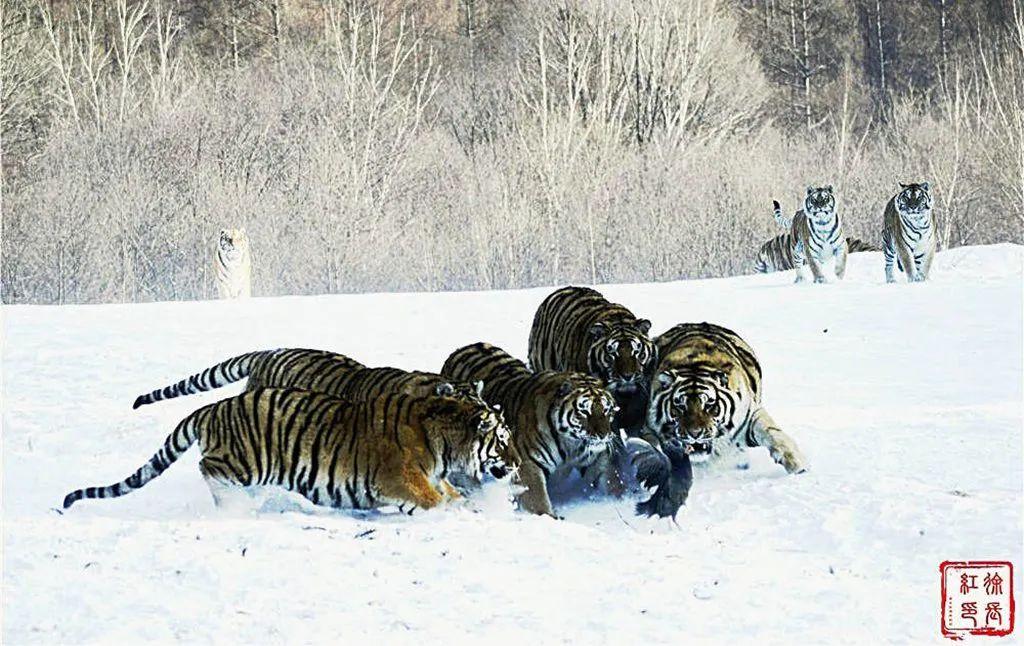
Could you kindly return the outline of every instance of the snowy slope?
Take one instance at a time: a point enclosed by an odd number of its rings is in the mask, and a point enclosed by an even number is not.
[[[946,559],[1013,559],[1020,570],[1022,551],[1022,247],[962,248],[939,254],[931,283],[884,285],[880,254],[856,254],[842,284],[792,286],[792,274],[602,288],[605,294],[653,320],[655,333],[681,321],[711,320],[735,329],[757,349],[764,365],[766,406],[809,456],[811,472],[789,477],[758,448],[748,471],[698,466],[691,498],[678,523],[633,517],[631,499],[562,503],[563,522],[514,513],[498,490],[468,508],[434,511],[412,518],[285,510],[235,518],[215,511],[195,466],[195,451],[143,490],[118,500],[82,502],[62,517],[53,510],[69,489],[118,481],[151,456],[179,419],[201,404],[235,393],[238,387],[131,410],[134,397],[245,350],[284,346],[329,347],[371,364],[437,370],[450,350],[464,343],[487,339],[523,357],[532,314],[549,288],[514,292],[356,295],[112,306],[3,308],[3,643],[114,642],[129,639],[200,642],[417,642],[536,639],[551,642],[815,642],[939,642],[939,563]]]

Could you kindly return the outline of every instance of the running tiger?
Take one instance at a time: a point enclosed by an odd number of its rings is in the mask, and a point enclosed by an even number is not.
[[[833,278],[840,279],[844,276],[848,250],[843,231],[842,219],[837,210],[835,196],[831,186],[817,188],[808,186],[803,209],[798,210],[791,221],[783,216],[779,202],[773,201],[775,219],[783,227],[790,230],[791,235],[790,252],[797,275],[795,282],[803,282],[808,278],[806,267],[809,263],[815,283],[831,282]]]
[[[731,330],[709,323],[676,325],[655,339],[661,359],[652,384],[653,389],[647,414],[646,436],[653,443],[664,444],[676,438],[681,439],[693,459],[706,459],[725,448],[728,443],[750,447],[761,446],[767,448],[773,459],[791,473],[804,472],[807,462],[793,440],[780,429],[761,404],[761,366],[749,345]]]
[[[569,286],[553,292],[540,305],[535,316],[529,338],[529,362],[533,370],[573,371],[588,374],[604,381],[620,409],[614,423],[616,428],[623,428],[632,434],[642,427],[644,410],[650,387],[650,375],[657,360],[656,350],[648,335],[651,325],[650,321],[638,318],[624,306],[609,302],[598,292],[590,288]]]
[[[792,234],[784,233],[773,238],[762,245],[758,253],[754,268],[757,273],[767,273],[790,270],[794,268],[792,249]],[[849,253],[868,252],[882,251],[880,247],[853,237],[847,237],[846,240]]]
[[[200,393],[248,378],[246,388],[250,390],[262,387],[295,388],[324,393],[346,400],[360,401],[391,393],[401,393],[418,396],[440,395],[454,396],[486,406],[479,395],[482,384],[451,384],[437,374],[422,372],[409,372],[395,368],[370,368],[344,355],[320,350],[292,348],[250,352],[227,360],[171,385],[137,397],[132,408],[180,396]]]
[[[909,282],[919,282],[927,280],[936,249],[935,226],[929,184],[925,182],[918,184],[900,184],[901,190],[886,205],[883,218],[883,245],[886,281],[890,283],[895,282],[893,267],[895,261],[900,271],[905,273]]]
[[[581,472],[585,483],[592,486],[602,485],[609,494],[621,495],[623,487],[613,454],[614,440],[610,421],[615,409],[615,402],[600,380],[582,373],[549,371],[534,373],[522,362],[501,349],[486,343],[478,343],[455,350],[447,359],[441,371],[442,376],[459,381],[483,380],[483,399],[504,410],[512,432],[512,454],[519,465],[516,480],[527,489],[518,497],[520,507],[528,512],[555,516],[547,489],[550,479],[565,475],[574,468]]]
[[[275,485],[300,494],[315,504],[348,509],[371,509],[394,505],[404,512],[429,508],[460,496],[446,478],[454,473],[505,475],[509,432],[495,414],[482,414],[476,406],[452,398],[391,395],[353,404],[323,394],[291,389],[258,389],[202,407],[181,421],[158,452],[132,475],[113,486],[81,488],[68,494],[62,506],[66,509],[82,498],[106,498],[126,495],[157,477],[198,441],[202,457],[198,465],[219,507],[233,486]]]
[[[231,299],[251,297],[251,254],[248,236],[243,228],[238,229],[222,229],[216,246],[214,263],[215,277],[219,298],[224,299]]]

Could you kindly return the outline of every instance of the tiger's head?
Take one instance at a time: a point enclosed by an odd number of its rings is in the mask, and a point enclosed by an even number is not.
[[[656,359],[656,349],[648,335],[651,325],[650,320],[640,319],[632,323],[617,324],[598,321],[589,329],[588,366],[590,374],[597,376],[605,382],[612,393],[628,395],[647,390],[647,380]]]
[[[836,202],[833,187],[830,185],[823,187],[816,187],[808,186],[804,204],[804,211],[808,218],[817,225],[822,226],[831,221],[835,214]]]
[[[233,262],[240,260],[249,247],[249,241],[244,228],[238,228],[234,229],[221,229],[218,241],[218,253],[228,261]]]
[[[562,381],[558,386],[548,411],[549,422],[553,430],[562,438],[595,451],[606,446],[613,440],[612,420],[617,408],[613,397],[598,379],[581,375]]]
[[[438,384],[438,395],[427,408],[426,422],[427,430],[440,433],[453,440],[454,451],[452,469],[466,471],[465,475],[474,477],[488,473],[497,478],[504,478],[511,468],[515,466],[510,448],[511,432],[500,409],[488,405],[481,400],[475,401],[460,398],[447,388],[454,388],[453,384]],[[451,392],[449,396],[441,392]]]
[[[901,189],[895,199],[895,204],[899,213],[905,216],[915,216],[926,215],[932,209],[932,201],[928,182],[917,184],[900,184]]]
[[[712,441],[729,432],[736,406],[736,397],[729,385],[729,375],[727,370],[705,367],[661,370],[654,378],[647,417],[647,427],[664,443],[682,442],[689,454],[696,459],[706,458],[711,454]]]

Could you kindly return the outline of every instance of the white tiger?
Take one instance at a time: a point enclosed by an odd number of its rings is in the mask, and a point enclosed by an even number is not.
[[[935,222],[932,210],[932,201],[928,182],[917,184],[900,184],[901,190],[887,203],[883,217],[883,246],[886,282],[895,283],[894,263],[905,273],[909,283],[927,280],[936,249]]]
[[[214,263],[215,275],[219,298],[224,299],[231,299],[251,297],[251,256],[249,240],[244,229],[238,229],[222,229],[216,246]]]
[[[783,216],[779,202],[773,201],[775,220],[785,228],[790,229],[791,237],[791,253],[796,271],[796,282],[802,282],[810,277],[807,271],[808,264],[816,283],[831,282],[844,276],[848,250],[848,244],[843,232],[842,219],[837,211],[835,195],[832,186],[820,187],[808,187],[803,207],[791,220]]]

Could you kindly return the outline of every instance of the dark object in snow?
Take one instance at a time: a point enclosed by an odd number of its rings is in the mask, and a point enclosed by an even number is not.
[[[666,443],[661,451],[646,442],[630,440],[630,446],[637,479],[644,487],[656,489],[649,499],[636,505],[636,515],[667,517],[675,518],[679,510],[686,502],[692,483],[692,467],[689,456],[681,442],[676,440]]]

